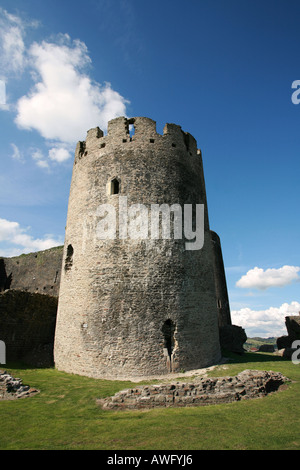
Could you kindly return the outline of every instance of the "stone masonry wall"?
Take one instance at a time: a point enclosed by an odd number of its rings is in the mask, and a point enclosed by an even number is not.
[[[51,296],[26,292],[12,290],[8,290],[0,294],[0,340],[5,342],[6,350],[6,362],[21,360],[36,366],[49,366],[53,365],[53,349],[57,307],[57,298]]]
[[[0,258],[0,292],[9,289],[19,290],[34,293],[47,294],[58,298],[62,263],[63,247],[56,247],[50,249],[9,258]]]
[[[64,252],[55,342],[55,364],[58,369],[94,377],[121,378],[130,375],[141,376],[164,374],[172,370],[188,370],[208,366],[219,361],[221,356],[219,340],[217,304],[213,266],[213,257],[201,153],[194,138],[175,124],[166,124],[163,135],[157,134],[155,121],[142,117],[130,119],[120,117],[109,122],[107,137],[98,127],[89,131],[85,142],[80,142],[76,149],[70,193]],[[120,196],[127,196],[128,208],[133,204],[144,204],[148,210],[151,204],[195,204],[205,204],[204,248],[197,251],[185,250],[185,239],[130,239],[117,235],[116,239],[97,239],[97,227],[104,216],[99,205],[110,204],[115,208],[117,220],[123,212],[119,210]],[[117,181],[119,193],[114,195],[110,190],[113,179]],[[129,135],[129,124],[135,124],[134,136]]]
[[[219,327],[222,327],[226,325],[231,325],[231,318],[229,302],[226,279],[223,258],[220,239],[218,235],[215,232],[211,231],[212,243],[213,248],[214,266],[215,281],[217,300],[218,313],[219,323]]]

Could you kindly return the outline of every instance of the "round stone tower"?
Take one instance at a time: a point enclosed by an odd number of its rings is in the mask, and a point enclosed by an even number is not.
[[[56,369],[97,378],[122,378],[165,374],[171,372],[207,367],[219,361],[221,356],[219,340],[217,303],[214,275],[214,264],[201,153],[194,138],[175,124],[166,124],[162,135],[156,133],[156,122],[143,116],[129,119],[122,117],[109,121],[107,136],[98,128],[88,131],[86,141],[77,143],[69,202],[55,339],[54,356]]]

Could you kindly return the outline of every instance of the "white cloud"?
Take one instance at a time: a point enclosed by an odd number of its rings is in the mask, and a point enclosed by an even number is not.
[[[4,9],[0,7],[0,78],[5,78],[18,75],[22,73],[27,63],[26,48],[25,42],[26,32],[27,28],[36,28],[39,24],[37,20],[29,21],[16,15],[11,14]]]
[[[0,109],[1,109],[5,108],[6,104],[6,84],[4,80],[0,79]]]
[[[50,169],[51,162],[56,162],[60,164],[61,163],[70,159],[71,155],[70,150],[64,147],[60,146],[58,147],[54,147],[50,149],[46,157],[43,152],[39,149],[32,149],[32,158],[35,162],[38,167],[45,169]]]
[[[49,163],[45,160],[38,160],[36,163],[38,167],[45,169],[49,169],[50,167],[49,168]]]
[[[271,287],[282,287],[295,281],[299,281],[300,277],[298,275],[299,270],[300,272],[300,267],[294,266],[290,266],[286,265],[282,267],[277,269],[266,269],[265,271],[261,268],[255,267],[249,271],[236,282],[236,286],[242,288],[254,288],[262,290],[267,289]]]
[[[36,161],[43,160],[45,158],[44,155],[40,149],[36,149],[32,151],[32,158]]]
[[[45,158],[44,155],[41,150],[37,149],[32,153],[32,159],[35,161],[37,166],[44,169],[50,169],[49,164]]]
[[[71,158],[71,156],[70,152],[66,149],[62,147],[57,148],[55,147],[49,150],[49,157],[50,159],[59,163],[63,162]]]
[[[23,38],[24,34],[24,28],[23,23],[19,17],[10,14],[4,9],[0,8],[0,61],[2,78],[11,74],[17,74],[23,70],[25,59],[25,46]]]
[[[102,85],[93,81],[84,71],[91,62],[86,45],[78,40],[71,41],[69,35],[60,35],[58,43],[41,42],[32,44],[28,52],[30,65],[33,71],[36,83],[32,89],[27,95],[20,98],[17,104],[17,110],[16,123],[20,128],[37,130],[45,139],[67,143],[74,143],[84,138],[89,128],[99,126],[105,131],[109,119],[126,114],[126,106],[127,102],[118,92],[114,91],[109,83]]]
[[[35,130],[47,140],[46,144],[52,147],[47,158],[39,158],[35,159],[37,165],[42,168],[50,168],[52,162],[61,163],[69,160],[74,151],[74,145],[77,141],[85,139],[87,130],[93,127],[99,126],[105,131],[109,120],[122,115],[126,115],[126,107],[129,102],[112,88],[111,84],[107,82],[100,84],[92,80],[89,74],[92,62],[86,44],[78,39],[73,40],[66,34],[59,34],[54,41],[35,42],[31,44],[25,41],[27,29],[38,26],[36,21],[30,21],[9,13],[0,6],[0,109],[8,110],[13,108],[16,113],[15,122],[20,129]],[[13,105],[6,102],[7,80],[12,76],[21,75],[24,71],[28,71],[34,83],[33,87]],[[18,153],[14,153],[16,159]]]
[[[246,334],[250,337],[257,336],[267,337],[287,335],[287,331],[285,325],[285,316],[299,315],[300,309],[300,302],[294,301],[289,304],[284,302],[280,307],[273,307],[263,310],[253,310],[249,308],[242,308],[239,310],[235,310],[231,311],[232,323],[242,327],[246,330]]]
[[[0,250],[0,256],[14,256],[17,254],[26,253],[43,250],[56,246],[62,245],[63,241],[59,239],[55,239],[52,235],[46,235],[42,238],[34,239],[29,233],[28,235],[29,228],[24,229],[20,226],[18,222],[11,221],[4,219],[0,219],[0,242],[5,242],[11,244],[10,249]]]
[[[13,159],[22,162],[24,162],[24,159],[22,154],[18,147],[13,142],[11,145],[12,149],[13,147],[13,152],[12,157]]]
[[[2,34],[3,47],[4,55],[4,59],[10,68],[15,72],[22,70],[24,62],[24,56],[25,46],[23,41],[22,32],[19,26],[12,26]]]

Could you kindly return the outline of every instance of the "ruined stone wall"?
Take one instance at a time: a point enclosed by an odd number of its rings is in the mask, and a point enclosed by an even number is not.
[[[6,350],[6,362],[20,360],[38,366],[48,366],[53,365],[53,347],[57,308],[57,298],[43,294],[39,294],[13,290],[7,290],[0,293],[0,340],[5,342]]]
[[[89,131],[85,142],[78,143],[75,156],[69,202],[64,253],[64,267],[62,271],[55,342],[55,364],[58,369],[95,377],[108,377],[145,376],[183,369],[188,370],[207,366],[217,362],[220,358],[217,303],[214,277],[212,248],[201,154],[193,137],[174,124],[166,124],[163,135],[156,134],[156,123],[149,118],[118,118],[109,122],[107,136],[98,128]],[[128,196],[128,207],[135,203],[143,204],[150,209],[150,204],[205,204],[204,248],[195,252],[184,249],[186,240],[122,239],[118,232],[116,239],[100,240],[97,236],[97,225],[101,220],[99,204],[114,205],[118,221],[120,196]],[[113,180],[117,181],[119,194],[111,194]],[[134,124],[135,132],[131,137],[129,133],[129,124]]]
[[[58,298],[62,263],[63,247],[56,247],[50,249],[9,258],[0,258],[0,292],[9,289],[19,290],[27,292],[51,295]]]
[[[293,351],[292,346],[293,342],[300,339],[300,315],[294,315],[290,316],[285,316],[285,323],[288,335],[285,335],[277,338],[277,344],[278,350],[282,350],[286,349],[285,354],[286,356],[290,356]]]
[[[137,387],[120,391],[113,396],[97,400],[98,405],[107,410],[138,409],[165,407],[175,407],[198,406],[226,403],[266,396],[268,393],[272,393],[280,389],[288,379],[278,372],[253,370],[245,370],[234,377],[208,378],[204,377],[189,383],[179,382],[163,384],[147,385]]]
[[[24,385],[22,380],[19,378],[15,378],[5,371],[0,370],[0,400],[13,400],[23,398],[30,397],[40,392],[38,390],[33,388],[28,385]]]

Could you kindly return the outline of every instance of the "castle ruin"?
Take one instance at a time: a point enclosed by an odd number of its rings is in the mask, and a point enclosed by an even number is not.
[[[145,117],[128,118],[120,117],[109,121],[107,136],[97,127],[88,131],[86,141],[77,143],[70,192],[56,326],[54,353],[56,369],[97,378],[125,378],[129,376],[148,376],[201,368],[217,363],[221,358],[219,327],[231,324],[226,282],[219,236],[210,231],[201,151],[197,149],[197,142],[190,133],[183,132],[180,126],[166,123],[162,135],[157,133],[155,121]],[[128,207],[145,206],[150,228],[150,211],[153,206],[183,207],[200,205],[204,207],[203,231],[204,239],[200,249],[186,249],[186,239],[174,236],[172,230],[170,237],[128,237],[128,220],[124,218],[122,202],[126,196]],[[116,223],[107,238],[99,236],[99,226],[109,225],[106,217],[108,209],[113,207]],[[195,216],[193,212],[193,230],[195,227]],[[134,217],[141,217],[137,210]],[[175,212],[171,221],[175,224]]]

